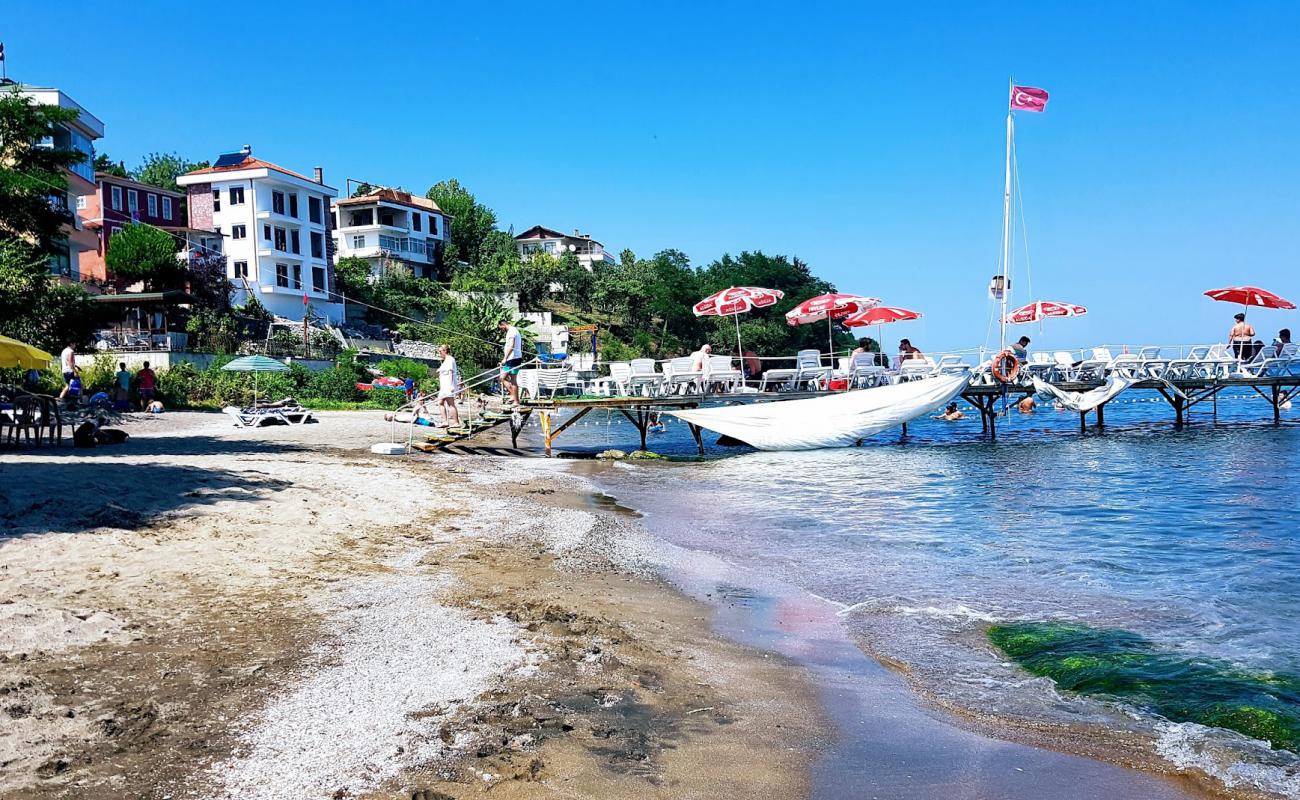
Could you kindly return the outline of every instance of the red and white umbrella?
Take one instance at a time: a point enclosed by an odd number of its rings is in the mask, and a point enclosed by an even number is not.
[[[849,327],[857,327],[873,325],[880,325],[917,319],[922,317],[922,313],[897,307],[878,306],[850,316],[843,320],[842,324]]]
[[[732,316],[735,321],[737,336],[737,357],[741,358],[743,354],[741,347],[738,314],[772,306],[784,297],[784,291],[759,287],[729,287],[706,297],[693,306],[694,316]]]
[[[730,316],[773,305],[785,296],[782,291],[758,287],[730,287],[708,296],[694,305],[693,309],[695,316]]]
[[[1008,324],[1025,324],[1042,321],[1047,318],[1055,318],[1079,316],[1087,313],[1086,307],[1080,305],[1055,301],[1036,301],[1006,314],[1003,321]]]
[[[786,314],[787,324],[791,326],[815,323],[825,320],[827,322],[829,351],[834,354],[833,335],[833,321],[879,305],[880,299],[840,293],[830,293],[817,296],[804,301]]]
[[[1296,304],[1269,291],[1251,286],[1238,286],[1207,291],[1203,293],[1215,300],[1248,306],[1256,306],[1265,308],[1291,310],[1296,308]]]

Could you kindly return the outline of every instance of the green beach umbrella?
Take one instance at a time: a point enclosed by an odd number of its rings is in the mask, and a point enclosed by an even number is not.
[[[262,355],[250,355],[235,359],[222,367],[223,371],[242,372],[250,372],[254,374],[254,407],[257,407],[257,373],[264,372],[289,372],[289,367],[282,362]]]

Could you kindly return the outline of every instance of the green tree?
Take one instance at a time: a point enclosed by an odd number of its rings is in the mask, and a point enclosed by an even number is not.
[[[367,195],[375,191],[375,187],[370,184],[365,182],[360,182],[353,191],[351,195],[353,198]]]
[[[67,188],[66,169],[85,160],[85,155],[75,149],[41,146],[41,141],[53,136],[57,125],[77,118],[78,111],[48,105],[38,105],[18,93],[16,88],[0,92],[0,233],[32,240],[40,253],[51,253],[61,237],[60,226],[71,221],[73,212],[62,204],[50,202],[51,196],[64,195]]]
[[[103,306],[94,303],[80,285],[51,282],[47,258],[34,245],[17,238],[0,238],[0,333],[32,344],[54,353],[69,343],[84,347],[93,342],[95,329],[102,327],[104,319]]]
[[[450,239],[444,258],[453,271],[458,260],[476,267],[481,261],[483,244],[496,225],[496,215],[491,209],[477,202],[475,196],[459,183],[456,178],[438,182],[425,193],[427,198],[433,200],[451,219]]]
[[[171,191],[182,192],[181,188],[176,181],[177,176],[210,166],[208,161],[189,161],[174,153],[155,153],[145,155],[139,167],[131,171],[131,177],[136,181]]]
[[[93,162],[93,168],[97,174],[101,172],[123,178],[130,178],[129,174],[125,167],[119,162],[113,160],[106,154],[101,152],[97,154]]]
[[[176,245],[170,234],[152,226],[137,223],[128,225],[112,236],[106,256],[106,265],[109,272],[118,279],[129,281],[141,280],[152,290],[174,287],[185,277],[185,266],[177,257]]]
[[[565,300],[581,310],[590,311],[594,308],[593,298],[594,294],[595,280],[593,273],[583,266],[574,253],[565,253],[558,262],[557,279],[561,286]]]

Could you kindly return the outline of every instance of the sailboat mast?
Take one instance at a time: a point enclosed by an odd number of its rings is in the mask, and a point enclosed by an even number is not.
[[[1004,214],[1002,260],[1002,283],[1000,317],[1000,353],[1006,349],[1006,324],[1007,304],[1009,291],[1011,247],[1012,175],[1013,118],[1011,109],[1012,93],[1014,89],[1014,77],[1009,82],[1009,90],[1007,106],[1005,179],[1004,194]]]

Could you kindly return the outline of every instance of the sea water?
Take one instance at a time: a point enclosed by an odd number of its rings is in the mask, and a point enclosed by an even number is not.
[[[1289,412],[1274,426],[1269,404],[1237,394],[1194,409],[1190,425],[1175,430],[1168,405],[1146,393],[1133,392],[1107,407],[1106,431],[1079,433],[1079,415],[1048,410],[1002,419],[997,443],[982,439],[978,416],[956,423],[925,420],[872,438],[863,447],[799,452],[712,449],[709,459],[672,463],[622,464],[597,479],[619,502],[646,511],[649,526],[674,545],[700,551],[832,603],[863,650],[896,662],[940,703],[1014,721],[1043,722],[1137,732],[1156,756],[1178,766],[1200,768],[1231,786],[1250,785],[1287,795],[1300,795],[1300,757],[1243,733],[1183,719],[1141,694],[1106,691],[1110,675],[1101,675],[1100,692],[1082,693],[1061,688],[1049,677],[1036,677],[990,641],[991,626],[1021,623],[1063,623],[1137,638],[1159,655],[1165,681],[1180,679],[1179,662],[1226,674],[1287,681],[1300,674],[1300,529],[1296,514],[1300,489],[1300,415]],[[589,426],[567,443],[584,449],[629,448],[637,435],[628,425],[590,415]],[[689,455],[695,448],[684,425],[666,417],[668,429],[651,440],[657,451]],[[1215,693],[1219,687],[1189,677],[1188,692]]]

